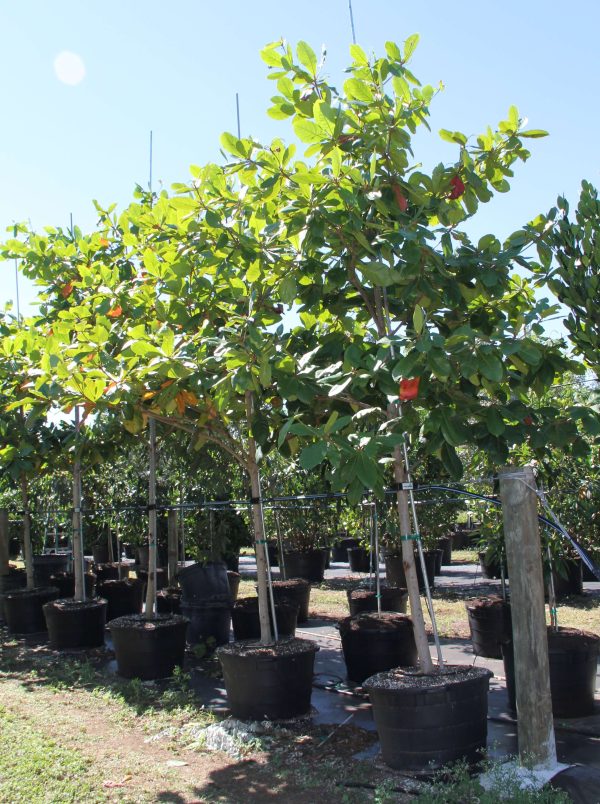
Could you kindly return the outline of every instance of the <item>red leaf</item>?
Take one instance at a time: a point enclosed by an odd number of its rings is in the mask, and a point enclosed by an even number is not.
[[[403,194],[399,185],[393,183],[392,187],[395,197],[398,206],[402,212],[406,212],[408,205],[408,201],[404,194]]]
[[[399,390],[399,397],[401,401],[409,401],[414,399],[418,396],[420,377],[406,379],[406,378],[401,379]]]
[[[451,199],[457,199],[464,194],[465,190],[465,185],[459,176],[455,175],[450,181],[450,185],[453,187],[448,197]]]
[[[107,313],[107,316],[113,318],[117,318],[122,315],[122,308],[119,304],[113,308]]]
[[[63,298],[68,298],[71,294],[73,290],[73,285],[69,282],[62,287],[60,292]]]

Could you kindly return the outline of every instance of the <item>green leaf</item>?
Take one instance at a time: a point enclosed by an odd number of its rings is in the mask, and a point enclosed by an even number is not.
[[[243,143],[236,137],[228,132],[224,132],[221,136],[220,141],[224,150],[236,156],[243,158],[247,156]]]
[[[326,134],[319,125],[315,122],[306,118],[300,118],[296,117],[293,121],[294,132],[302,142],[309,143],[314,143],[319,142],[325,138]]]
[[[533,130],[521,131],[519,133],[519,137],[528,138],[540,138],[548,136],[548,132],[544,130],[538,129],[531,129]]]
[[[327,396],[332,397],[338,395],[344,391],[352,382],[352,377],[348,377],[342,381],[342,382],[331,387]]]
[[[279,287],[279,294],[281,299],[285,304],[289,305],[293,304],[297,294],[297,287],[295,279],[292,275],[287,275],[281,280]]]
[[[442,446],[440,456],[445,469],[453,479],[460,479],[463,473],[463,465],[454,447],[445,442]]]
[[[387,287],[393,285],[401,279],[401,273],[395,269],[391,269],[387,266],[381,263],[373,262],[362,263],[356,267],[371,284],[382,287]]]
[[[488,408],[485,413],[485,421],[488,431],[495,436],[500,436],[506,428],[503,418],[496,408]]]
[[[371,490],[378,484],[379,476],[376,463],[363,452],[358,452],[356,458],[355,466],[357,475],[360,480],[367,489]]]
[[[413,326],[416,333],[420,335],[423,329],[424,324],[425,320],[425,314],[423,309],[420,305],[416,305],[414,309],[412,320],[413,320]]]
[[[404,43],[403,61],[405,62],[409,61],[415,50],[419,42],[419,34],[413,34],[406,39]]]
[[[393,61],[401,61],[401,52],[397,44],[391,41],[385,42],[385,47],[386,53],[389,59]]]
[[[352,44],[350,47],[350,53],[355,62],[356,62],[362,66],[368,66],[369,62],[367,55],[364,51],[360,46],[356,44]]]
[[[349,98],[369,103],[373,100],[373,95],[370,87],[366,82],[355,78],[347,80],[344,84],[344,91]]]
[[[478,356],[478,367],[482,375],[487,379],[494,382],[500,382],[504,375],[502,362],[494,355],[482,352],[480,352]]]
[[[405,101],[410,102],[412,97],[409,85],[405,78],[401,76],[394,76],[392,79],[392,83],[396,96],[400,98]]]
[[[308,471],[322,463],[327,453],[327,443],[323,441],[309,445],[303,449],[299,457],[299,463],[302,468]]]
[[[316,73],[317,63],[317,59],[316,55],[310,46],[305,41],[300,41],[297,46],[296,51],[298,59],[303,66],[314,76]]]

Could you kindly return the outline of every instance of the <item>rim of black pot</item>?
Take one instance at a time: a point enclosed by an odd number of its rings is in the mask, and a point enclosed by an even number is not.
[[[383,691],[405,690],[411,692],[430,690],[437,690],[457,684],[493,677],[494,673],[487,668],[481,666],[467,665],[445,665],[444,668],[435,668],[434,673],[424,674],[419,667],[399,667],[370,676],[362,683],[362,687],[368,691],[372,690]]]
[[[279,640],[264,644],[255,639],[231,642],[216,649],[217,655],[223,654],[258,658],[273,659],[283,656],[309,652],[318,652],[321,648],[312,640],[295,637],[286,637]]]

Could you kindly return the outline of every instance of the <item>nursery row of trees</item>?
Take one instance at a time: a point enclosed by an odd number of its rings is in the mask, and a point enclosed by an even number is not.
[[[0,460],[13,482],[21,482],[22,506],[27,507],[25,480],[57,464],[49,455],[102,451],[104,460],[119,467],[119,451],[132,449],[124,433],[139,437],[152,419],[173,439],[175,430],[185,434],[187,453],[180,469],[173,463],[171,495],[182,494],[208,447],[218,473],[235,480],[223,491],[251,497],[259,567],[263,537],[260,467],[275,452],[307,474],[319,468],[319,483],[357,503],[367,490],[381,496],[385,487],[405,479],[402,450],[406,437],[422,464],[430,457],[447,477],[459,480],[467,467],[486,474],[510,460],[571,461],[595,482],[600,419],[589,395],[555,393],[556,387],[591,369],[598,374],[597,231],[600,209],[595,190],[586,183],[573,220],[564,199],[502,242],[491,233],[473,243],[464,226],[496,192],[507,192],[517,163],[530,158],[524,142],[545,132],[524,129],[517,110],[472,141],[460,132],[441,131],[442,138],[456,144],[456,160],[426,173],[413,152],[413,134],[427,122],[435,88],[420,83],[407,66],[417,41],[411,36],[402,48],[388,42],[384,56],[370,58],[355,45],[346,80],[339,91],[323,77],[322,63],[306,43],[269,45],[262,54],[277,92],[268,114],[291,125],[294,137],[306,150],[278,138],[267,144],[225,133],[221,140],[226,163],[192,167],[192,181],[156,195],[138,188],[131,206],[121,212],[98,205],[99,227],[91,233],[50,227],[40,234],[21,224],[1,252],[39,287],[39,312],[25,321],[3,314],[0,377],[3,441]],[[571,354],[562,340],[545,337],[544,320],[558,309],[534,291],[547,286],[567,307]],[[80,433],[52,424],[52,410],[70,411],[79,405],[84,425]],[[398,489],[400,534],[411,534],[406,494]]]

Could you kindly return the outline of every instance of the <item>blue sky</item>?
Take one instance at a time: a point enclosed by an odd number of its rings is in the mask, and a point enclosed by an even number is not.
[[[96,224],[92,200],[126,206],[136,183],[148,184],[149,133],[152,129],[154,189],[188,179],[188,166],[219,159],[219,134],[236,128],[235,94],[239,92],[242,132],[266,140],[276,136],[291,140],[290,128],[265,116],[273,88],[258,53],[263,45],[282,36],[294,43],[303,38],[317,50],[324,44],[328,50],[326,73],[341,85],[351,39],[348,0],[307,0],[301,3],[266,0],[221,3],[185,0],[170,4],[157,0],[25,0],[1,6],[0,17],[3,44],[0,54],[3,112],[0,133],[0,227],[2,232],[16,220],[30,220],[34,227],[69,224],[69,214],[83,230]],[[395,2],[382,0],[352,0],[357,40],[367,52],[382,52],[385,40],[401,41],[414,32],[422,39],[413,61],[413,70],[425,84],[443,81],[446,89],[433,102],[433,134],[419,138],[419,156],[426,165],[453,158],[455,151],[436,135],[442,127],[474,135],[503,118],[514,103],[532,128],[547,129],[551,137],[530,141],[532,158],[517,169],[512,191],[488,204],[472,232],[475,236],[491,230],[501,238],[553,204],[559,192],[576,201],[582,177],[598,184],[598,104],[600,5],[592,0],[575,0],[567,5],[536,0]],[[85,64],[86,76],[76,87],[58,81],[53,63],[62,50],[77,53]],[[15,296],[14,266],[0,263],[0,305]],[[34,293],[21,279],[21,302],[24,309]]]

